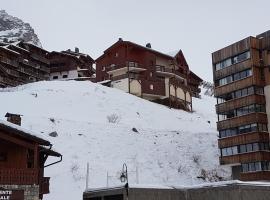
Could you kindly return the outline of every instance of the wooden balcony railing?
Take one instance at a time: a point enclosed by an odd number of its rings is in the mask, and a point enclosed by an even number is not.
[[[218,145],[220,149],[221,148],[238,145],[251,143],[260,142],[269,142],[269,133],[267,132],[251,132],[249,133],[241,134],[234,136],[224,138],[220,138],[218,141]]]
[[[9,184],[16,185],[23,185],[38,184],[39,181],[38,176],[39,175],[38,173],[39,171],[35,169],[0,169],[0,184],[6,185],[4,184],[11,185]]]
[[[217,122],[217,129],[220,130],[235,127],[247,124],[258,123],[268,123],[267,116],[265,113],[252,113],[250,114],[241,116],[232,118],[225,120]]]
[[[240,173],[240,180],[243,181],[248,181],[267,180],[269,181],[270,179],[270,171],[257,171],[255,172],[250,172],[244,173]]]
[[[226,156],[220,157],[220,164],[224,165],[228,164],[243,163],[255,162],[257,161],[270,160],[270,151],[258,151],[254,152],[251,152],[239,154],[228,156]]]
[[[216,105],[216,111],[217,113],[221,113],[227,111],[232,110],[236,108],[242,107],[253,104],[257,103],[258,104],[265,104],[265,97],[262,95],[249,95],[251,96],[246,96],[241,98],[235,99],[233,99],[229,101]]]

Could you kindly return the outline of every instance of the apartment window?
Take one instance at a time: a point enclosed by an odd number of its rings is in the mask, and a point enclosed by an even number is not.
[[[228,93],[219,97],[217,97],[217,104],[220,104],[230,100],[247,96],[255,94],[259,95],[263,95],[264,93],[264,89],[261,87],[256,86],[253,86],[239,90],[233,91],[235,92]]]
[[[240,153],[244,153],[251,152],[260,151],[269,150],[269,143],[249,143],[251,144],[246,144],[235,146],[223,148],[221,150],[222,155],[220,156],[226,156],[235,155]]]
[[[223,69],[232,65],[232,64],[236,64],[240,62],[244,61],[248,59],[250,59],[250,51],[246,51],[248,52],[245,52],[236,56],[228,58],[220,62],[215,64],[216,71],[221,70],[219,69]]]
[[[252,75],[252,70],[250,69],[246,70],[243,70],[245,71],[239,72],[234,74],[218,80],[217,82],[216,80],[216,85],[219,86],[225,85],[235,81],[243,79]]]
[[[237,64],[238,63],[246,60],[250,58],[250,52],[248,51],[246,52],[245,52],[237,56],[233,57],[233,64]]]
[[[68,78],[68,75],[63,75],[62,78]]]
[[[243,134],[251,132],[257,132],[255,131],[262,132],[266,132],[268,131],[267,126],[267,124],[256,123],[252,123],[252,124],[243,125],[238,127],[228,129],[220,130],[219,133],[220,138],[230,137],[233,136],[241,134]]]
[[[266,108],[265,110],[265,105],[257,104],[250,104],[252,105],[242,107],[232,110],[227,111],[223,113],[218,114],[218,117],[219,121],[224,120],[238,116],[241,116],[246,115],[250,113],[260,112],[264,112],[265,114]]]
[[[247,172],[262,171],[268,171],[270,170],[270,166],[269,161],[261,161],[257,162],[243,163],[241,166],[242,170],[240,170],[244,173]]]
[[[5,152],[0,152],[0,162],[4,162],[7,161],[7,153]]]
[[[150,89],[153,90],[154,88],[154,87],[151,83],[150,85]]]
[[[56,79],[58,79],[58,76],[53,76],[54,81]]]

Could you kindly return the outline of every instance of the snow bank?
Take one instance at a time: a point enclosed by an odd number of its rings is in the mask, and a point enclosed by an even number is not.
[[[193,99],[195,113],[191,113],[168,108],[125,93],[119,90],[105,87],[98,84],[87,82],[63,81],[55,81],[51,82],[39,82],[18,87],[0,90],[0,97],[2,105],[0,109],[0,118],[4,119],[5,112],[22,114],[22,126],[34,132],[52,142],[55,148],[63,155],[63,162],[45,169],[46,176],[51,176],[51,194],[45,195],[45,199],[53,200],[66,199],[81,199],[82,193],[85,189],[85,178],[87,161],[90,165],[90,174],[89,187],[94,188],[101,187],[114,186],[120,184],[119,178],[123,163],[127,163],[130,183],[170,185],[192,185],[212,181],[216,181],[230,176],[230,171],[219,166],[218,159],[219,153],[217,145],[216,117],[214,107],[215,101],[213,97],[204,96],[200,99]],[[54,131],[58,133],[58,137],[50,137],[48,134]],[[138,172],[138,178],[136,178],[136,168]],[[138,133],[131,129],[136,128]]]

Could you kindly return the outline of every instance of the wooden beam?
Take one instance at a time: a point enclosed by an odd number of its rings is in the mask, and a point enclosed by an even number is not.
[[[15,138],[5,133],[1,132],[0,133],[0,139],[2,139],[16,144],[24,147],[29,148],[34,150],[35,149],[35,145],[28,142],[24,141],[21,139]]]

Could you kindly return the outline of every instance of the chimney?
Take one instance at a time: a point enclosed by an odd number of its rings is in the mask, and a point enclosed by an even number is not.
[[[151,48],[151,43],[147,43],[146,46],[147,48]]]
[[[118,41],[121,41],[122,43],[123,39],[121,38],[120,37]]]
[[[7,121],[14,124],[21,126],[21,116],[23,115],[8,113],[6,113],[5,117],[7,117]]]
[[[79,53],[79,48],[77,47],[75,47],[75,53]]]

